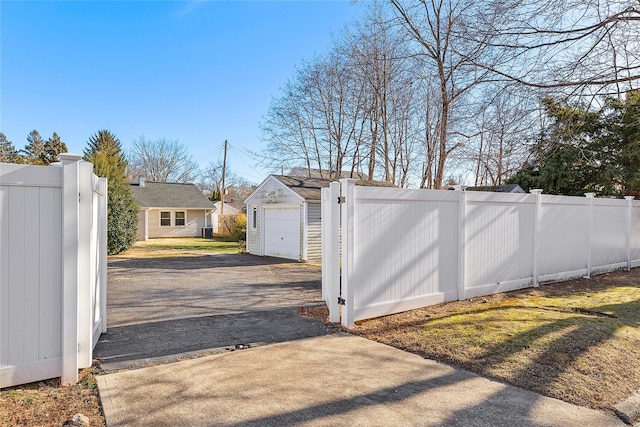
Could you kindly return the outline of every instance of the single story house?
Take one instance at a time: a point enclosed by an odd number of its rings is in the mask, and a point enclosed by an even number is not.
[[[202,192],[193,184],[189,184],[158,182],[147,182],[141,177],[138,182],[131,184],[132,195],[139,207],[138,220],[137,240],[147,240],[151,238],[176,237],[198,237],[204,234],[203,229],[212,226],[212,214],[215,209],[214,204],[204,196]]]
[[[329,187],[332,180],[327,179],[296,176],[270,175],[244,200],[247,207],[247,233],[246,242],[247,252],[254,255],[278,257],[310,262],[320,262],[322,254],[321,247],[321,189]],[[359,185],[393,186],[387,183],[358,181]]]

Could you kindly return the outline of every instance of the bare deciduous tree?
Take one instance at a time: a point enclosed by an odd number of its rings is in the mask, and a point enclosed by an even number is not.
[[[186,146],[177,140],[170,140],[166,138],[160,138],[153,140],[147,140],[143,135],[133,142],[129,157],[130,170],[129,172],[130,178],[138,178],[131,175],[141,175],[152,181],[161,182],[180,182],[182,183],[191,182],[197,177],[198,171],[198,165],[194,162],[189,154]]]
[[[540,1],[527,0],[519,2],[491,2],[488,7],[500,10],[503,18],[490,22],[478,19],[477,26],[484,28],[493,35],[487,44],[502,51],[502,61],[491,63],[481,57],[473,61],[477,65],[495,74],[498,79],[502,79],[541,89],[554,89],[568,95],[584,94],[617,95],[637,87],[640,75],[640,4],[635,0],[590,0],[584,1],[570,0],[556,1],[550,0]]]
[[[436,137],[428,143],[428,151],[421,183],[428,188],[438,188],[442,186],[448,159],[452,153],[464,145],[456,135],[454,128],[456,124],[456,110],[466,94],[487,79],[488,72],[476,66],[480,58],[490,57],[489,33],[475,31],[472,23],[478,15],[487,16],[483,13],[485,6],[469,0],[429,0],[413,1],[391,0],[391,4],[400,24],[420,47],[417,53],[424,62],[424,79],[435,87],[430,93],[432,102],[437,102],[437,108],[430,108],[430,114],[437,113],[432,129],[427,129],[429,138]]]

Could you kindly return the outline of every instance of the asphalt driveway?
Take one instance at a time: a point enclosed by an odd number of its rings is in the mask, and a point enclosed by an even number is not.
[[[299,306],[320,303],[320,271],[318,267],[247,255],[209,255],[184,258],[143,259],[111,259],[109,267],[108,332],[102,335],[94,353],[107,373],[96,378],[108,426],[269,426],[292,425],[327,426],[331,425],[502,426],[621,426],[621,421],[599,411],[583,408],[500,383],[378,343],[346,334],[329,334],[326,325],[295,314]]]
[[[322,323],[296,315],[297,307],[321,303],[321,271],[319,267],[275,258],[238,254],[216,254],[184,257],[146,258],[113,258],[109,259],[108,280],[107,317],[108,331],[102,335],[94,351],[94,357],[101,360],[101,367],[107,371],[133,368],[247,348],[264,344],[305,338],[325,334],[328,328]]]

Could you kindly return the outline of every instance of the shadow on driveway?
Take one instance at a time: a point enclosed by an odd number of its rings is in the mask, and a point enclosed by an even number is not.
[[[94,351],[94,357],[100,360],[101,367],[107,371],[135,368],[216,353],[265,344],[318,336],[329,332],[327,326],[314,320],[297,315],[297,307],[321,304],[321,273],[319,267],[273,258],[236,254],[213,255],[146,259],[115,258],[109,259],[107,308],[108,330],[101,337]]]

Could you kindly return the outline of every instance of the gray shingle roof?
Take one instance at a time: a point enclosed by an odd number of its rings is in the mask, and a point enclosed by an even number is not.
[[[308,201],[321,201],[321,188],[328,188],[330,183],[335,181],[330,179],[302,177],[278,175],[273,175],[277,180],[288,187],[297,194]],[[358,180],[355,185],[364,186],[393,187],[395,186],[387,182],[371,181],[362,181]]]
[[[175,208],[198,209],[203,209],[214,210],[214,204],[206,198],[198,188],[193,184],[188,184],[157,182],[147,182],[142,186],[137,183],[131,184],[132,194],[136,202],[140,207],[147,208]]]

